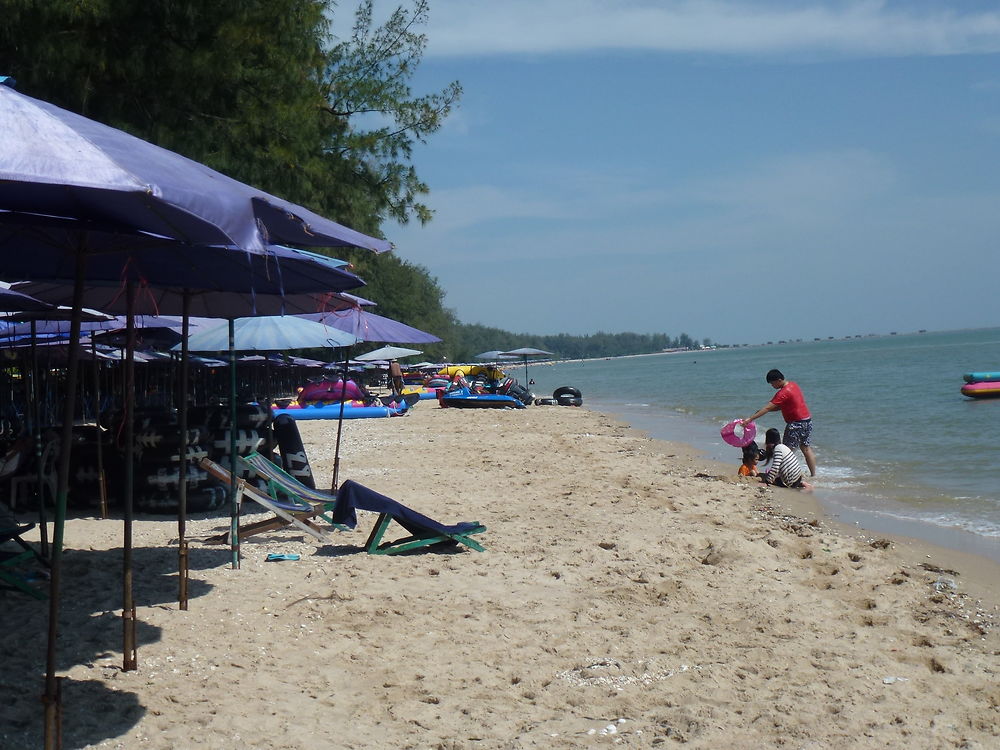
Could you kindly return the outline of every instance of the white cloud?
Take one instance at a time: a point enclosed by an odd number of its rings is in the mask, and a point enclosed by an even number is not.
[[[857,0],[793,3],[727,0],[463,0],[433,0],[429,27],[427,57],[510,55],[537,55],[615,50],[752,55],[910,56],[1000,52],[1000,12],[961,12],[945,5],[904,3],[897,7],[873,0]]]

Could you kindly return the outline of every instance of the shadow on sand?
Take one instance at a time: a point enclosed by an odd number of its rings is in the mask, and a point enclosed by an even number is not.
[[[62,679],[63,748],[77,748],[122,735],[140,720],[146,711],[134,693],[113,689],[108,681],[121,668],[123,643],[122,606],[122,549],[89,550],[66,547],[63,556],[57,660],[57,674],[80,664],[94,672],[94,679]],[[42,747],[43,706],[40,699],[44,691],[49,603],[12,592],[0,592],[0,664],[0,702],[5,717],[0,728],[0,748]],[[178,584],[178,554],[176,546],[133,548],[133,595],[137,608],[153,606],[177,608]],[[207,595],[213,586],[198,578],[197,571],[228,565],[229,548],[207,549],[191,547],[189,557],[189,599]],[[139,665],[142,669],[142,646],[161,640],[161,629],[142,622],[141,613],[136,628]]]

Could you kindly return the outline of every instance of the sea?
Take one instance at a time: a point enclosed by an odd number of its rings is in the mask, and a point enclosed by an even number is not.
[[[869,531],[897,534],[1000,560],[1000,399],[971,399],[960,394],[964,372],[1000,370],[1000,328],[943,332],[925,332],[775,344],[552,363],[528,363],[526,378],[523,364],[506,368],[541,398],[564,384],[581,390],[585,406],[616,416],[655,438],[688,443],[710,458],[730,463],[735,475],[742,452],[722,442],[720,428],[732,419],[747,417],[769,401],[775,391],[765,382],[765,373],[774,367],[800,385],[813,417],[813,443],[818,465],[814,494],[829,516]],[[759,445],[767,427],[784,428],[780,412],[772,412],[757,421]]]

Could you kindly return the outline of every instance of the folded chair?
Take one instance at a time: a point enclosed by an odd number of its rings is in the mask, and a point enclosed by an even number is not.
[[[485,526],[477,522],[446,526],[351,480],[345,481],[335,496],[307,486],[259,454],[253,453],[239,460],[267,482],[270,498],[282,498],[312,506],[311,517],[319,516],[338,529],[352,529],[356,527],[356,509],[379,513],[379,518],[364,548],[370,554],[392,554],[434,544],[447,543],[460,543],[482,552],[484,548],[468,536],[485,531]],[[393,542],[381,542],[391,521],[396,521],[410,533],[409,537]]]
[[[25,577],[17,568],[23,563],[33,559],[48,568],[48,562],[27,543],[20,536],[33,528],[36,524],[17,525],[9,514],[0,514],[0,546],[11,540],[23,549],[20,553],[9,553],[0,551],[0,583],[4,587],[18,590],[38,599],[45,599],[47,595],[44,588],[39,588],[36,581]]]
[[[241,526],[237,532],[240,539],[260,533],[292,525],[324,542],[331,542],[330,538],[325,531],[310,520],[323,514],[326,509],[325,505],[318,503],[312,503],[294,498],[282,499],[265,493],[241,478],[236,478],[236,503],[241,504],[244,497],[251,499],[272,512],[275,517]],[[230,471],[207,458],[201,460],[200,464],[208,474],[227,486],[231,484],[232,476]],[[229,544],[229,532],[206,539],[207,543]]]
[[[346,480],[339,489],[332,516],[334,522],[352,528],[356,526],[356,508],[380,514],[364,548],[370,554],[396,554],[422,547],[439,544],[461,544],[478,551],[484,551],[483,547],[470,536],[486,531],[486,527],[478,522],[467,522],[450,525],[444,525],[390,498],[350,480]],[[410,536],[390,542],[380,542],[392,520],[409,532]]]

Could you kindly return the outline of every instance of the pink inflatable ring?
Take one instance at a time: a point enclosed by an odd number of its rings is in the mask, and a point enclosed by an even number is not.
[[[721,435],[724,441],[731,446],[741,448],[747,446],[754,440],[756,433],[756,427],[755,423],[751,422],[744,426],[739,418],[728,423],[721,428]]]

